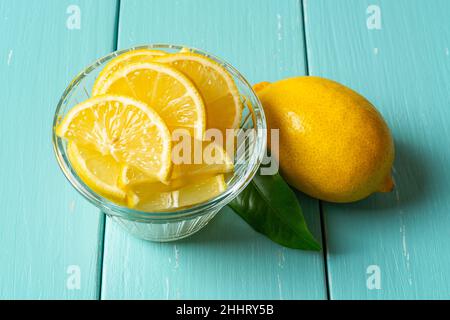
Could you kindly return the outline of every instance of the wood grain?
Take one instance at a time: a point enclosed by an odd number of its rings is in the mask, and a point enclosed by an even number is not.
[[[99,262],[98,258],[102,220],[96,209],[78,196],[60,172],[53,153],[51,142],[51,134],[53,115],[60,96],[68,83],[84,66],[112,49],[116,9],[114,1],[105,0],[99,1],[50,0],[42,1],[15,0],[0,2],[0,34],[0,135],[2,139],[0,165],[0,192],[2,204],[0,219],[0,299],[17,298],[25,299],[32,298],[96,298],[98,294]],[[69,16],[67,10],[70,5],[76,5],[81,11],[81,29],[67,29],[66,22]],[[80,270],[80,287],[65,285],[71,272],[76,272]]]
[[[448,128],[450,92],[450,21],[448,17],[450,2],[445,0],[426,1],[414,0],[337,1],[315,0],[305,2],[306,30],[310,73],[339,81],[362,93],[378,107],[392,129],[396,145],[395,177],[396,189],[393,193],[375,195],[364,201],[349,205],[325,204],[330,293],[332,299],[391,299],[430,298],[441,299],[450,297],[450,247],[448,243],[450,224],[450,168],[450,137]],[[380,268],[381,288],[370,290],[366,284],[368,277],[367,268],[373,264]],[[377,5],[381,11],[381,29],[368,29],[366,21],[373,13],[368,5]]]
[[[259,299],[263,298],[284,299],[300,298],[311,299],[326,299],[326,288],[322,253],[313,253],[284,249],[255,232],[227,207],[200,233],[181,242],[161,244],[132,239],[108,219],[106,227],[102,298],[107,299],[123,298],[186,299]],[[139,1],[121,0],[119,46],[123,48],[145,43],[172,43],[198,47],[216,54],[233,64],[252,82],[267,80],[276,80],[284,77],[305,74],[305,68],[301,8],[297,0],[277,2],[270,0],[225,1],[217,0]],[[300,195],[306,217],[315,235],[320,239],[320,224],[318,202]]]
[[[307,52],[305,57],[301,1],[295,0],[194,0],[121,0],[119,46],[123,48],[139,44],[162,42],[184,44],[208,50],[233,64],[253,83],[305,74],[307,59],[310,73],[335,79],[361,92],[377,106],[391,127],[396,143],[395,179],[397,186],[395,193],[375,195],[364,201],[348,205],[323,204],[326,229],[329,290],[332,299],[450,298],[450,248],[447,244],[450,227],[450,195],[448,105],[450,98],[450,2],[445,0],[424,1],[418,0],[304,0]],[[99,289],[102,261],[103,219],[96,208],[77,195],[58,168],[53,155],[50,136],[53,113],[61,93],[74,75],[90,62],[114,49],[117,1],[59,0],[33,1],[0,1],[0,135],[3,140],[0,162],[0,192],[2,203],[0,221],[0,299],[21,298],[96,299],[101,298],[210,299],[258,299],[327,298],[322,254],[284,249],[256,233],[227,207],[203,231],[181,242],[161,244],[134,239],[108,220],[105,234],[102,287]],[[299,195],[308,222],[317,238],[321,238],[318,201]],[[81,29],[67,29],[68,8],[73,4],[81,9]],[[379,266],[382,288],[372,290],[367,287],[369,266]],[[80,267],[81,289],[70,290],[67,286],[69,266]],[[367,28],[370,5],[381,9],[381,30]]]

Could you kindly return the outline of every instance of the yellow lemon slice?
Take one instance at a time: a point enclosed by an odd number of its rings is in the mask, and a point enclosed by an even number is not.
[[[146,201],[147,206],[149,202],[162,201],[168,201],[171,197],[171,192],[179,189],[187,185],[193,181],[178,179],[180,180],[173,180],[166,184],[159,182],[154,182],[147,180],[135,181],[123,187],[126,192],[127,205],[132,208],[136,207],[139,202]]]
[[[85,148],[80,148],[73,142],[69,142],[67,148],[68,158],[74,169],[87,186],[88,185],[92,190],[105,197],[116,202],[125,202],[126,194],[118,185],[118,177],[122,166],[110,155],[103,155],[96,150]]]
[[[56,129],[56,135],[74,142],[79,146],[85,146],[98,151],[105,156],[109,155],[119,163],[130,165],[137,168],[155,180],[166,182],[170,176],[172,167],[171,156],[171,137],[168,129],[159,115],[145,103],[126,97],[111,95],[105,95],[92,98],[72,108]]]
[[[239,127],[242,115],[243,107],[240,98],[239,92],[233,79],[224,67],[212,60],[202,55],[183,51],[183,52],[167,55],[160,57],[156,57],[154,61],[168,64],[173,67],[182,72],[193,82],[201,94],[205,103],[207,124],[205,124],[207,129],[213,128],[220,129],[224,134],[226,129],[234,129]]]
[[[98,89],[98,94],[114,94],[132,97],[136,99],[144,102],[154,109],[163,119],[170,131],[177,129],[183,129],[193,136],[198,139],[203,139],[205,128],[205,111],[203,101],[199,93],[191,81],[183,74],[175,69],[163,64],[146,62],[147,63],[137,63],[124,65],[108,78],[104,85]]]
[[[120,171],[118,183],[120,187],[125,189],[126,188],[131,185],[139,184],[144,183],[152,183],[156,182],[150,177],[140,170],[134,167],[127,165],[123,165]]]
[[[159,189],[157,185],[151,186],[144,184],[131,189],[127,194],[128,206],[143,211],[152,212],[173,210],[198,204],[209,200],[219,195],[226,190],[226,183],[223,175],[214,176],[205,178],[200,178],[194,182],[176,189],[170,190]]]
[[[194,150],[189,154],[188,159],[180,159],[173,164],[173,168],[170,183],[177,181],[179,187],[179,180],[183,180],[187,181],[198,176],[210,176],[219,174],[232,172],[234,169],[234,162],[225,150],[217,143],[203,141],[205,142],[199,142],[199,148],[201,152],[196,155],[197,151]],[[153,183],[152,178],[148,176],[143,172],[136,168],[128,165],[122,167],[119,179],[119,184],[122,188],[126,188],[127,186],[145,183]],[[172,160],[174,163],[175,152],[176,145],[172,150]],[[182,160],[187,160],[183,164]]]
[[[99,95],[102,88],[109,77],[113,74],[119,69],[124,66],[131,63],[144,62],[148,62],[156,57],[165,55],[166,53],[162,51],[147,49],[136,49],[138,50],[133,50],[120,55],[110,61],[103,69],[99,74],[94,84],[92,91],[93,96]]]
[[[180,147],[180,150],[177,150],[178,146],[174,141],[173,146],[172,153],[173,169],[171,179],[175,179],[186,178],[194,176],[216,175],[218,174],[232,172],[234,169],[234,163],[231,157],[222,146],[214,142],[200,141],[191,142],[191,152],[187,151],[188,153],[186,157],[184,155],[185,150]]]

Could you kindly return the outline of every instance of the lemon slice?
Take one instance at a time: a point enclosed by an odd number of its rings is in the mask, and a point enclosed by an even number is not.
[[[145,62],[147,63],[137,63],[124,65],[108,78],[104,85],[96,91],[100,94],[114,94],[133,97],[148,104],[157,112],[165,122],[170,131],[177,129],[184,129],[191,135],[200,140],[203,139],[205,128],[205,111],[203,101],[200,94],[190,80],[180,72],[175,69],[163,64]]]
[[[216,143],[203,141],[205,142],[200,142],[201,150],[202,152],[196,157],[194,152],[190,153],[188,161],[186,163],[176,162],[174,163],[170,183],[181,179],[188,180],[193,177],[200,176],[210,176],[219,174],[232,172],[234,169],[234,162],[225,150]],[[136,168],[128,165],[122,167],[119,179],[119,186],[125,188],[130,185],[154,182],[152,178],[148,176],[143,172]],[[172,153],[172,160],[176,156]]]
[[[125,165],[120,168],[120,171],[118,177],[118,183],[119,187],[123,189],[127,189],[132,188],[138,185],[147,185],[153,189],[157,190],[162,189],[166,190],[171,190],[176,187],[180,187],[185,184],[189,183],[189,180],[185,179],[186,180],[179,179],[166,181],[163,183],[157,181],[140,170],[134,167],[127,165]]]
[[[219,195],[226,190],[226,183],[223,175],[214,176],[205,178],[200,178],[194,182],[176,189],[177,190],[162,191],[156,187],[156,190],[150,186],[145,184],[134,188],[127,193],[128,205],[129,206],[138,210],[150,212],[173,210],[198,204],[209,200]]]
[[[240,100],[239,92],[233,79],[226,69],[216,62],[202,55],[183,51],[183,52],[167,55],[160,57],[156,57],[154,61],[168,64],[173,67],[182,72],[193,82],[202,95],[205,104],[207,121],[206,128],[211,128],[220,129],[224,134],[226,129],[234,129],[239,127],[242,115],[243,106]]]
[[[180,157],[183,155],[177,155],[176,148],[177,148],[175,142],[172,152],[173,169],[171,179],[175,179],[186,178],[194,176],[216,175],[218,174],[232,172],[234,168],[234,162],[222,146],[216,143],[203,141],[204,142],[196,142],[200,144],[200,146],[195,146],[195,142],[192,143],[192,152],[184,159],[176,159],[177,156]]]
[[[113,74],[119,69],[127,64],[141,62],[148,62],[156,57],[165,55],[166,53],[162,51],[147,49],[136,49],[138,50],[133,50],[120,55],[110,61],[103,69],[98,76],[94,84],[92,91],[93,96],[99,95],[102,88],[109,77]]]
[[[139,202],[145,200],[146,203],[152,202],[152,203],[160,201],[171,201],[171,192],[179,189],[193,182],[188,180],[178,179],[180,180],[173,180],[166,184],[159,182],[154,182],[147,180],[138,181],[134,181],[123,188],[127,194],[127,205],[132,208],[136,207]]]
[[[92,190],[109,199],[119,202],[124,202],[126,194],[118,185],[118,177],[122,166],[110,155],[102,155],[99,151],[86,148],[80,148],[73,142],[69,142],[67,148],[67,154],[70,162],[77,173],[80,177]]]
[[[166,182],[170,176],[172,167],[171,156],[171,139],[169,131],[163,121],[156,112],[144,103],[125,97],[110,95],[105,95],[92,98],[74,107],[69,112],[56,129],[56,134],[73,142],[80,146],[84,146],[98,151],[105,156],[109,155],[121,164],[127,164],[137,168],[153,179]]]
[[[134,167],[127,165],[123,165],[120,171],[118,183],[121,188],[126,188],[130,185],[132,185],[144,183],[152,183],[156,182],[150,177],[140,170]]]

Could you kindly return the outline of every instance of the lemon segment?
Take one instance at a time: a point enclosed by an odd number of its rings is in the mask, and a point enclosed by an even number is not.
[[[151,177],[150,177],[140,170],[134,167],[127,165],[125,165],[121,168],[119,176],[118,183],[122,188],[126,188],[130,185],[132,185],[144,183],[152,183],[157,182],[156,180]]]
[[[227,187],[224,177],[224,175],[218,175],[201,180],[199,180],[194,183],[184,187],[178,190],[176,196],[178,197],[177,199],[178,207],[185,207],[205,202],[219,195],[225,191]]]
[[[200,177],[211,176],[219,174],[232,172],[234,169],[234,162],[225,150],[219,145],[213,142],[204,142],[198,142],[201,153],[198,153],[198,156],[195,155],[196,151],[194,146],[191,147],[195,150],[189,153],[189,159],[185,159],[187,163],[180,163],[181,159],[174,159],[177,155],[174,154],[175,147],[172,151],[172,156],[173,166],[170,183],[180,179],[189,180],[196,179],[196,177]],[[119,184],[122,188],[126,188],[127,186],[145,183],[151,183],[155,182],[153,178],[136,168],[128,165],[122,167],[119,179]]]
[[[186,185],[187,181],[180,180],[178,181],[171,181],[170,183],[166,184],[159,182],[142,181],[128,184],[125,188],[127,195],[127,202],[128,206],[132,208],[136,207],[139,202],[145,201],[147,205],[155,208],[163,208],[166,206],[161,203],[165,203],[170,200],[170,193],[173,191]],[[159,205],[155,203],[161,202]]]
[[[118,184],[120,188],[125,189],[135,188],[137,187],[141,188],[145,188],[149,187],[156,192],[172,190],[176,187],[180,187],[183,185],[188,184],[190,180],[186,179],[173,179],[166,181],[163,183],[154,179],[146,174],[140,170],[134,167],[127,165],[121,167],[118,179]]]
[[[191,81],[183,74],[175,69],[163,64],[146,62],[147,63],[137,63],[124,65],[108,78],[106,82],[98,91],[99,94],[112,94],[132,97],[147,104],[155,110],[162,118],[171,132],[177,129],[183,129],[188,133],[197,139],[202,140],[204,135],[206,121],[204,104],[201,96]]]
[[[196,141],[192,142],[192,145],[193,150],[186,159],[176,159],[178,156],[175,151],[177,147],[175,143],[172,152],[173,169],[171,179],[187,178],[196,176],[215,175],[223,173],[228,173],[234,171],[234,162],[223,147],[217,143],[204,141],[203,142]],[[197,142],[198,146],[194,146]],[[187,161],[181,161],[183,160],[189,160]]]
[[[226,183],[223,175],[211,176],[213,177],[200,178],[189,184],[168,191],[164,191],[164,189],[159,189],[159,192],[154,189],[155,185],[152,186],[148,185],[144,187],[140,186],[127,192],[128,205],[132,208],[139,210],[150,212],[173,210],[205,202],[217,196],[226,190]]]
[[[103,69],[99,74],[94,84],[92,91],[93,96],[99,95],[102,90],[102,88],[112,74],[122,67],[128,64],[140,62],[147,62],[152,61],[152,59],[156,57],[165,55],[166,53],[162,51],[149,49],[137,49],[122,54],[111,60]]]
[[[201,55],[190,52],[183,51],[183,52],[167,55],[160,57],[156,57],[154,61],[167,64],[175,68],[183,73],[192,81],[199,91],[203,98],[205,104],[207,121],[206,128],[220,129],[224,134],[226,129],[234,129],[239,127],[242,115],[243,106],[241,102],[239,92],[233,79],[224,67],[211,59]]]
[[[171,174],[172,164],[170,160],[171,148],[171,137],[168,129],[157,113],[144,103],[125,97],[110,95],[105,95],[92,98],[74,107],[69,112],[56,129],[56,135],[74,142],[79,146],[84,146],[96,150],[104,156],[110,156],[119,163],[133,166],[144,172],[148,176],[155,180],[166,182]]]
[[[117,202],[124,202],[126,194],[117,184],[117,178],[121,168],[120,164],[110,155],[103,155],[98,151],[87,148],[79,148],[74,142],[69,142],[67,148],[67,154],[70,162],[77,173],[84,183],[90,187],[94,191],[107,198]]]

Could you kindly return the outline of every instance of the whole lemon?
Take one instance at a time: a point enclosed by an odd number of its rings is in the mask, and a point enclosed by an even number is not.
[[[266,82],[255,85],[254,89],[262,102],[270,129],[279,129],[279,151],[277,156],[276,146],[272,146],[269,133],[269,147],[278,158],[281,173],[288,183],[310,196],[330,202],[353,202],[364,198],[375,192],[390,192],[394,186],[391,176],[391,169],[394,158],[394,143],[388,126],[374,106],[361,95],[339,83],[319,77],[298,77],[283,80],[273,83]]]

